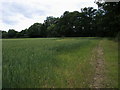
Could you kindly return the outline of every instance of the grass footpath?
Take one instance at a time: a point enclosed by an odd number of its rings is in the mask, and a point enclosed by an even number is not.
[[[3,59],[2,61],[3,73],[2,71],[3,78],[2,82],[3,88],[89,88],[94,77],[95,71],[95,67],[96,59],[95,61],[96,49],[96,45],[97,47],[100,41],[101,39],[104,52],[104,56],[106,65],[106,69],[105,74],[106,75],[105,82],[105,87],[117,87],[118,82],[117,81],[117,74],[118,76],[117,67],[117,43],[110,41],[106,39],[94,38],[85,38],[80,37],[82,38],[51,38],[21,39],[3,39],[2,55]]]

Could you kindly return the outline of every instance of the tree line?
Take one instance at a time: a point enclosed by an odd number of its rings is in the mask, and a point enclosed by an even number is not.
[[[120,11],[119,13],[120,6],[120,2],[106,2],[102,3],[98,2],[97,1],[98,9],[94,9],[93,7],[83,8],[82,8],[80,12],[78,11],[68,12],[70,11],[65,11],[62,16],[55,18],[57,17],[50,16],[45,19],[47,20],[44,20],[44,23],[35,23],[32,25],[27,29],[23,30],[19,32],[13,29],[9,29],[8,32],[2,30],[2,38],[30,38],[47,37],[114,37],[120,34],[119,29],[120,31]]]

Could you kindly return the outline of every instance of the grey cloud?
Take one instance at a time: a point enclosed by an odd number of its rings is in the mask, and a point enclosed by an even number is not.
[[[3,2],[2,5],[2,12],[3,20],[2,18],[3,23],[9,24],[13,24],[18,22],[17,21],[10,19],[9,20],[10,16],[15,16],[17,14],[22,14],[24,17],[29,18],[33,18],[34,15],[38,15],[38,16],[42,15],[46,15],[45,14],[44,10],[42,10],[39,8],[34,7],[30,7],[28,4],[24,4],[15,2]]]
[[[11,20],[7,18],[2,17],[4,18],[2,19],[3,23],[11,25],[14,25],[18,23],[16,20]]]

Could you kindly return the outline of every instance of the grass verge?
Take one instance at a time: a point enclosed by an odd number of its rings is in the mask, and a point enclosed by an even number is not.
[[[105,77],[104,84],[106,88],[118,88],[118,43],[113,41],[113,40],[104,39],[102,42],[102,46],[104,50],[105,65]]]

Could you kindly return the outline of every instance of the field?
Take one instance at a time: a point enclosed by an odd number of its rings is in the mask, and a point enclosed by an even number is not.
[[[3,39],[2,44],[3,42],[2,51],[2,59],[3,57],[2,64],[3,69],[2,73],[3,77],[2,79],[3,88],[86,88],[97,87],[98,84],[100,86],[98,87],[111,88],[118,88],[118,47],[117,42],[115,42],[111,40],[99,38],[88,38],[84,37],[84,38],[80,37],[82,38],[38,38],[32,39],[34,38],[28,39]],[[99,73],[98,70],[101,70],[100,75],[97,76],[96,73]],[[103,79],[98,81],[95,79],[99,77]],[[104,68],[101,68],[101,66],[97,68],[95,67],[100,65]],[[102,56],[102,61],[98,58],[101,58]],[[96,64],[98,63],[97,62],[103,62],[101,63]],[[101,52],[99,52],[100,50],[101,48]],[[103,54],[100,53],[102,52]]]

